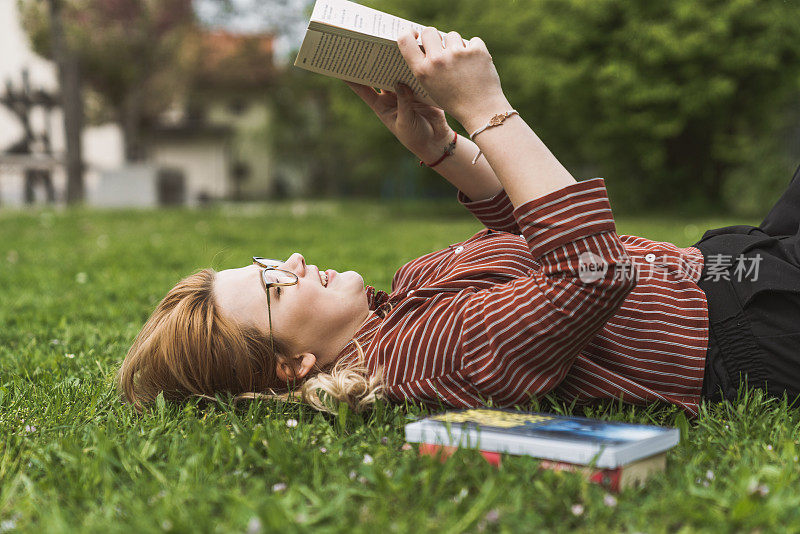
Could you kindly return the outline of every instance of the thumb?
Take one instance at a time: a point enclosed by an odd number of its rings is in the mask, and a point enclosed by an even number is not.
[[[407,85],[398,82],[395,87],[397,96],[398,116],[399,119],[406,123],[410,123],[413,118],[413,110],[412,106],[413,98],[413,93]]]

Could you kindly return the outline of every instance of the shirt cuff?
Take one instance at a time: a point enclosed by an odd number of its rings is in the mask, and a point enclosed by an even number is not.
[[[546,254],[571,242],[604,232],[616,232],[615,225],[603,178],[596,178],[572,184],[561,189],[525,203],[516,208],[513,213],[535,260]]]
[[[457,200],[477,218],[485,226],[490,229],[518,234],[521,233],[514,215],[514,207],[505,191],[501,189],[497,194],[492,197],[486,199],[474,201],[469,198],[466,194],[459,190],[457,194]]]

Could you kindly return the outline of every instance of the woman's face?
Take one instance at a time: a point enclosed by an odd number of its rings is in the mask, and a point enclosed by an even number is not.
[[[337,272],[329,271],[327,282],[316,266],[306,264],[304,257],[296,252],[277,268],[292,272],[298,276],[298,283],[292,286],[270,287],[270,304],[274,337],[287,341],[290,351],[297,354],[307,352],[315,355],[319,368],[331,363],[368,317],[369,311],[363,278],[354,271]],[[261,277],[262,268],[256,265],[217,272],[214,289],[215,299],[223,314],[244,326],[254,326],[265,333],[269,333],[269,322],[267,310],[267,299]]]

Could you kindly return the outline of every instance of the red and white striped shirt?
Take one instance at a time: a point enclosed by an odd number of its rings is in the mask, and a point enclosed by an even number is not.
[[[413,260],[397,270],[390,295],[367,286],[370,308],[377,311],[359,331],[355,339],[364,347],[368,368],[373,372],[381,365],[387,385],[385,392],[392,401],[411,399],[428,404],[461,407],[480,406],[490,397],[495,406],[510,406],[550,392],[567,401],[587,402],[593,399],[618,398],[637,405],[657,400],[675,403],[696,416],[702,387],[708,331],[706,294],[697,286],[704,262],[700,250],[632,236],[618,236],[602,178],[580,182],[514,208],[504,191],[487,200],[471,201],[460,191],[457,198],[487,227],[467,240]],[[352,359],[357,352],[351,341],[338,356]],[[605,262],[607,271],[588,272],[586,266]]]

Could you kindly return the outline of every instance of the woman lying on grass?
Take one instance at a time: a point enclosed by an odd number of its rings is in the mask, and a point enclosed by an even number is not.
[[[510,406],[550,392],[568,401],[619,398],[632,403],[669,401],[696,415],[701,398],[733,398],[742,377],[772,394],[797,396],[800,379],[800,183],[798,176],[760,227],[738,226],[709,231],[696,247],[683,248],[638,237],[617,235],[603,179],[576,182],[506,100],[491,57],[481,38],[464,41],[453,31],[443,41],[433,27],[422,31],[423,51],[410,33],[401,36],[397,44],[417,79],[443,110],[416,102],[407,86],[380,93],[361,85],[349,84],[405,146],[459,189],[458,200],[487,227],[463,242],[413,260],[396,271],[389,295],[366,285],[358,272],[321,271],[296,252],[285,261],[257,259],[250,266],[217,272],[207,269],[182,280],[162,301],[139,334],[120,369],[119,384],[125,399],[139,406],[161,394],[173,399],[229,393],[246,397],[299,395],[320,410],[329,407],[322,392],[361,411],[381,395],[395,402],[410,399],[436,405],[463,407],[480,405],[491,399],[495,406]],[[446,122],[445,110],[476,140],[458,137]]]

